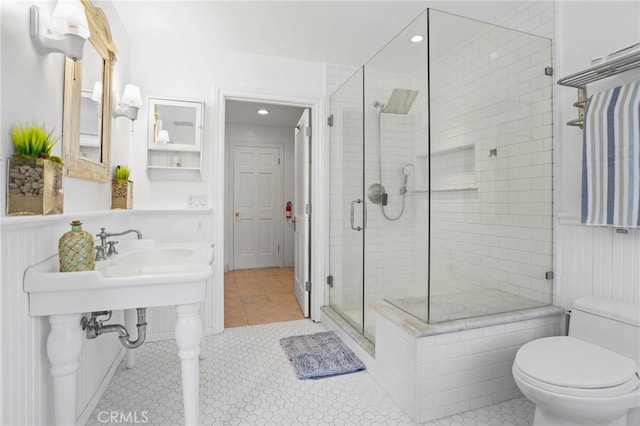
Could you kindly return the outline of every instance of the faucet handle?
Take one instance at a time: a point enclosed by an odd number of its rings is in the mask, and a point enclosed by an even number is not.
[[[105,244],[107,244],[107,254],[106,252],[107,257],[118,254],[117,249],[116,251],[115,244],[119,243],[117,242],[119,241],[109,241]]]
[[[95,246],[96,251],[96,255],[95,260],[98,261],[105,260],[106,258],[104,249],[106,248],[102,246]]]

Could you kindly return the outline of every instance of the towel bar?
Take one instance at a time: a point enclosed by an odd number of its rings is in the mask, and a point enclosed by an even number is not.
[[[614,53],[607,57],[611,59],[603,63],[597,64],[587,69],[560,79],[556,82],[560,85],[578,88],[578,101],[573,104],[578,110],[579,118],[566,122],[567,125],[583,128],[585,106],[588,99],[586,88],[587,84],[640,67],[640,43],[639,43]],[[631,50],[631,53],[624,53]]]

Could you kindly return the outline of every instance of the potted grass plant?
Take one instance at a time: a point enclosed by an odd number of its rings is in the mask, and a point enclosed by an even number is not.
[[[53,131],[48,132],[45,127],[35,123],[21,125],[14,125],[11,130],[11,135],[15,150],[14,155],[9,159],[8,166],[7,189],[7,215],[19,215],[58,214],[63,212],[63,182],[62,161],[60,157],[51,155],[52,149],[59,139],[53,137]]]
[[[131,209],[133,204],[133,183],[130,179],[130,169],[126,166],[122,166],[118,165],[114,171],[114,176],[112,180],[112,190],[111,192],[112,196],[111,209]]]

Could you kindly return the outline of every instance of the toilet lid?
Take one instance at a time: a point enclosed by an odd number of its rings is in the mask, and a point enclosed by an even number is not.
[[[560,336],[534,340],[522,346],[516,355],[514,363],[521,371],[533,378],[542,382],[558,386],[586,389],[593,389],[617,386],[630,381],[634,376],[637,370],[635,362],[621,355],[585,341],[568,336]]]

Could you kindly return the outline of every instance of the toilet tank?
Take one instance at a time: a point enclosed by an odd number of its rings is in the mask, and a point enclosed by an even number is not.
[[[577,299],[572,305],[568,335],[587,341],[625,356],[635,361],[636,365],[640,366],[640,306],[623,303],[595,297],[585,297]]]

